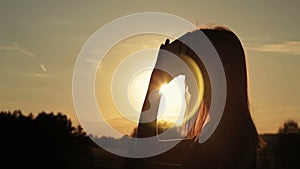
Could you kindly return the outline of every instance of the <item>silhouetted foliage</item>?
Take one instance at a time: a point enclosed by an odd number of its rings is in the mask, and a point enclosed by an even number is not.
[[[257,169],[289,169],[300,168],[300,158],[299,154],[300,150],[300,135],[298,125],[296,121],[290,120],[283,124],[283,127],[280,127],[278,134],[270,134],[262,135],[262,137],[266,143],[266,145],[263,150],[258,151]]]
[[[26,116],[19,110],[12,112],[0,112],[0,120],[1,128],[0,126],[1,137],[0,146],[2,156],[1,163],[2,166],[7,166],[7,168],[68,168],[72,169],[81,168],[90,168],[92,165],[92,155],[89,147],[91,143],[89,139],[83,131],[81,127],[73,127],[71,121],[64,115],[60,113],[57,114],[41,112],[35,119],[32,114]]]
[[[298,127],[298,123],[296,121],[292,120],[289,120],[285,122],[283,126],[284,127],[280,127],[279,132],[279,134],[300,134],[300,129]]]
[[[88,169],[97,168],[101,169],[112,168],[122,168],[125,158],[112,154],[100,148],[89,139],[81,126],[74,127],[66,115],[60,113],[56,114],[42,112],[35,117],[31,114],[24,116],[20,110],[12,111],[0,112],[0,127],[1,137],[0,141],[1,159],[1,168],[65,168],[80,169],[78,168]],[[298,155],[300,151],[300,135],[297,122],[290,120],[281,126],[278,134],[266,134],[261,136],[267,145],[257,153],[257,169],[293,169],[300,168],[300,156]],[[185,140],[172,149],[158,156],[154,160],[159,163],[150,163],[152,168],[161,168],[160,160],[168,163],[168,165],[162,165],[166,168],[180,168],[179,164],[187,150],[182,148],[190,147],[192,152],[191,141]],[[119,139],[109,137],[94,137],[94,140],[100,140],[109,144],[111,148],[126,148],[129,136],[125,136]],[[157,132],[161,133],[173,124],[159,123]],[[132,132],[133,137],[137,132]],[[181,156],[176,155],[180,152]]]
[[[157,134],[158,134],[162,133],[168,129],[170,129],[174,131],[172,132],[179,134],[177,130],[176,129],[175,124],[170,122],[164,121],[158,121],[157,128]],[[130,135],[132,137],[137,137],[137,127],[135,127]]]

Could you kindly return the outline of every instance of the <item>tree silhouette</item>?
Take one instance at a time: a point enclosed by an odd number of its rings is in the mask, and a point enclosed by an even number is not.
[[[0,131],[1,137],[0,141],[1,159],[1,166],[7,166],[7,168],[56,168],[77,169],[82,168],[86,169],[97,168],[122,168],[124,160],[124,158],[113,155],[96,146],[88,137],[81,126],[74,126],[71,121],[66,115],[42,112],[35,116],[31,114],[27,115],[23,115],[20,109],[12,112],[8,111],[4,111],[0,112]],[[258,151],[258,162],[257,169],[281,169],[300,168],[300,156],[298,155],[300,151],[300,135],[298,123],[293,120],[287,120],[279,129],[278,134],[267,134],[262,136],[267,143],[264,149]],[[179,163],[186,152],[186,147],[190,147],[189,152],[193,151],[192,144],[194,143],[187,140],[184,140],[172,149],[154,158],[149,158],[150,161],[154,161],[157,163],[145,163],[151,168],[180,168],[180,166],[170,166],[161,164]],[[105,137],[101,137],[97,139],[107,140],[113,148],[125,147],[128,145],[119,145],[121,139],[129,139],[126,137],[119,139]],[[161,121],[158,125],[158,134],[175,125],[173,124]],[[131,136],[136,136],[136,128]],[[180,156],[173,155],[180,153]],[[176,132],[176,126],[173,131]],[[185,147],[184,152],[182,147]],[[135,168],[131,166],[128,168]]]
[[[180,134],[175,125],[176,124],[166,121],[158,121],[157,126],[157,134],[163,133],[165,131],[169,129],[173,130],[171,131],[174,132],[174,135],[178,135]],[[132,137],[137,137],[137,127],[135,127],[130,135]]]
[[[257,169],[283,169],[300,168],[300,156],[298,155],[300,151],[300,134],[297,122],[293,120],[287,120],[279,129],[278,134],[266,134],[262,136],[267,144],[262,150],[258,151],[258,162]]]
[[[300,128],[299,130],[298,123],[296,121],[292,120],[289,120],[285,122],[283,126],[284,127],[280,127],[279,132],[279,134],[299,134],[300,132]]]
[[[73,127],[72,122],[64,115],[60,113],[57,114],[41,112],[35,119],[31,113],[27,116],[23,115],[21,111],[17,110],[12,113],[10,112],[0,112],[0,125],[1,123],[0,131],[1,135],[0,146],[1,152],[3,155],[1,159],[1,165],[10,168],[70,168],[74,169],[81,168],[92,168],[92,155],[90,149],[90,141],[80,126],[76,127]]]
[[[298,123],[296,121],[292,120],[287,120],[283,125],[283,127],[280,127],[279,131],[278,140],[278,144],[275,149],[275,154],[277,161],[282,168],[300,168],[300,156],[298,155],[300,151],[300,144],[299,146],[300,138],[300,131],[298,127]]]

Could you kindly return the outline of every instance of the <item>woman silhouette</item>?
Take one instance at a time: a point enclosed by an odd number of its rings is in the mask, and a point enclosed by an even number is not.
[[[168,168],[186,168],[190,169],[194,168],[215,169],[254,169],[256,165],[256,152],[260,141],[257,131],[250,114],[248,98],[248,93],[247,70],[245,54],[241,42],[235,34],[227,28],[221,27],[217,27],[212,29],[200,29],[190,33],[191,36],[198,31],[202,31],[206,35],[213,45],[218,53],[224,68],[227,85],[227,93],[224,111],[221,119],[214,133],[203,143],[199,143],[196,141],[200,134],[205,121],[207,120],[211,99],[211,86],[208,74],[203,64],[192,50],[177,40],[173,42],[161,46],[161,48],[170,51],[178,56],[183,53],[187,55],[194,60],[202,72],[205,88],[203,99],[196,118],[196,121],[187,134],[188,139],[183,141],[171,150],[155,157],[148,158],[148,161],[156,162],[163,165],[155,167],[161,167],[170,164]],[[174,78],[167,73],[158,69],[154,69],[151,77],[142,112],[149,109],[150,105],[148,98],[151,92],[160,88],[161,81],[168,82]],[[157,123],[156,119],[148,123],[139,123],[137,137],[149,137],[157,134],[155,127]],[[157,112],[153,112],[153,114],[148,116],[157,116]],[[138,165],[149,165],[143,162]],[[141,118],[146,115],[142,113]],[[172,166],[171,164],[179,164]],[[159,57],[157,63],[159,62]]]
[[[185,168],[201,168],[247,169],[254,169],[256,166],[256,152],[259,142],[259,137],[254,124],[250,115],[248,96],[247,68],[245,54],[241,43],[236,35],[231,31],[222,27],[218,27],[214,29],[203,29],[201,30],[209,39],[214,46],[218,53],[222,62],[225,73],[227,85],[227,93],[225,107],[222,117],[218,126],[210,138],[205,142],[201,144],[194,144],[184,163]],[[194,131],[201,131],[198,128],[203,126],[194,125]],[[191,137],[198,137],[200,133],[192,133]],[[209,102],[205,99],[203,99],[205,103]],[[200,160],[193,160],[194,157]]]

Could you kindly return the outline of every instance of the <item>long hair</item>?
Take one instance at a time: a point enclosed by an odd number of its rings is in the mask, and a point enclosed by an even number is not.
[[[232,31],[225,27],[212,27],[208,28],[202,28],[193,32],[202,31],[206,35],[213,45],[218,53],[220,57],[225,72],[227,87],[227,92],[225,112],[229,109],[232,111],[240,111],[239,115],[245,117],[245,120],[249,122],[249,127],[254,129],[256,131],[254,124],[250,115],[248,96],[248,88],[247,67],[245,54],[241,43],[236,35]],[[206,85],[206,89],[204,92],[204,98],[200,106],[194,125],[188,134],[188,138],[195,138],[199,137],[201,129],[207,119],[209,109],[211,100],[211,95],[210,82],[208,74],[204,69],[206,68],[201,64],[202,71],[204,75],[203,77]],[[191,55],[196,55],[196,54],[190,51]],[[196,58],[195,56],[191,57]]]
[[[212,43],[219,55],[224,68],[227,85],[227,93],[225,106],[223,114],[219,124],[212,136],[201,146],[209,150],[210,157],[216,159],[213,161],[218,161],[218,167],[223,168],[229,167],[230,168],[255,168],[256,150],[262,142],[259,138],[256,128],[250,114],[248,96],[248,88],[247,67],[245,54],[241,43],[237,36],[233,32],[226,28],[222,27],[218,27],[214,28],[206,28],[194,31],[193,33],[197,31],[202,31]],[[206,88],[204,92],[204,98],[202,102],[194,124],[186,137],[196,140],[199,136],[207,118],[210,105],[210,94],[211,90]],[[209,81],[208,75],[204,73],[204,81]]]

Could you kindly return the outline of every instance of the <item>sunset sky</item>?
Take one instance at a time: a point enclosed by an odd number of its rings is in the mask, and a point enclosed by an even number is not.
[[[267,1],[251,1],[243,2],[236,0],[224,1],[202,1],[198,0],[182,1],[178,0],[168,1],[119,1],[99,0],[49,1],[30,0],[24,1],[0,0],[0,106],[0,110],[11,110],[20,109],[26,114],[31,112],[36,114],[43,110],[47,112],[62,112],[66,114],[77,124],[78,123],[72,100],[72,77],[76,59],[81,49],[89,37],[100,28],[111,21],[125,15],[141,12],[160,12],[169,13],[184,18],[193,23],[201,25],[211,24],[218,25],[225,25],[238,35],[243,44],[247,57],[248,66],[250,99],[253,119],[260,133],[275,133],[283,122],[289,119],[300,121],[300,43],[299,25],[300,15],[299,10],[300,2],[296,0],[283,1],[279,0]],[[133,129],[118,121],[119,127],[130,131]],[[154,46],[163,43],[164,38],[159,37],[157,42]],[[96,84],[101,85],[101,80],[97,79]],[[134,40],[129,43],[134,44]],[[101,96],[96,98],[101,100]]]

